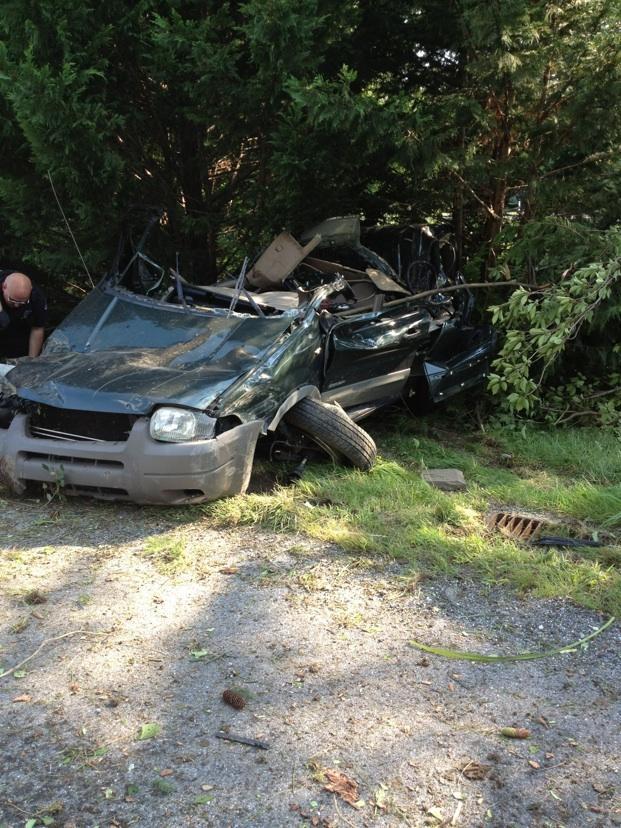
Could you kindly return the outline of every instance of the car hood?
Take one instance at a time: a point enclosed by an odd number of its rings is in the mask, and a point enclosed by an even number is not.
[[[177,313],[174,320],[177,342],[159,347],[150,343],[156,340],[171,341],[163,330],[167,318],[159,319],[154,329],[144,317],[133,321],[142,325],[139,335],[134,329],[133,336],[146,343],[144,347],[105,348],[91,352],[76,352],[67,350],[71,345],[70,326],[65,323],[54,340],[51,351],[37,358],[20,360],[8,377],[21,398],[58,407],[81,410],[137,414],[149,414],[155,405],[171,403],[204,410],[235,381],[258,366],[290,325],[292,320],[280,317],[270,318],[213,317],[195,314],[180,317]]]

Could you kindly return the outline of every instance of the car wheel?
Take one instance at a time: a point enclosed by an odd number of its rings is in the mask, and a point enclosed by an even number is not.
[[[316,440],[320,445],[325,446],[347,459],[352,466],[362,470],[369,470],[375,463],[377,451],[373,440],[368,433],[358,426],[340,407],[328,404],[309,398],[304,398],[286,413],[285,418],[288,423]]]

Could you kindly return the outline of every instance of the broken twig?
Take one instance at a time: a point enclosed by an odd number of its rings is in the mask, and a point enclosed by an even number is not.
[[[225,731],[219,731],[215,734],[217,738],[250,746],[267,751],[271,746],[267,743],[262,741],[247,737],[240,736],[224,732]]]
[[[4,678],[19,669],[32,659],[46,646],[51,643],[74,635],[81,634],[92,635],[97,633],[82,629],[81,629],[55,636],[44,640],[34,652],[17,664],[10,668],[1,672],[0,673],[0,678]]]

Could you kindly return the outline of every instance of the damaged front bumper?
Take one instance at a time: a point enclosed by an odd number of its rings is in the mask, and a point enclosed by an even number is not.
[[[213,438],[185,443],[161,443],[150,438],[148,418],[140,418],[134,424],[126,441],[91,441],[43,439],[30,435],[28,414],[16,414],[8,428],[0,430],[0,479],[18,493],[23,493],[28,482],[44,483],[57,487],[66,494],[86,495],[105,500],[127,500],[142,504],[180,504],[213,500],[245,491],[250,478],[256,443],[262,428],[262,421],[253,421],[239,425]]]

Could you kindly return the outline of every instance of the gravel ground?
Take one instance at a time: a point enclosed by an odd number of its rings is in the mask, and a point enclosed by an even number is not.
[[[334,547],[302,538],[246,529],[216,530],[204,521],[182,522],[182,513],[76,501],[47,505],[33,501],[4,500],[1,505],[5,534],[0,557],[0,661],[6,671],[42,647],[22,668],[0,679],[0,826],[55,825],[67,828],[137,826],[424,826],[621,826],[620,627],[614,625],[577,653],[531,661],[495,664],[448,660],[413,649],[412,639],[486,653],[539,650],[577,640],[602,624],[602,617],[564,602],[521,599],[501,588],[486,588],[465,578],[416,582],[395,564],[356,560]],[[339,772],[357,783],[357,808],[323,786]],[[218,731],[268,742],[268,751],[218,738]],[[245,707],[238,711],[221,701],[227,687],[245,696]],[[527,728],[530,736],[522,740],[504,738],[499,731],[504,726]]]

